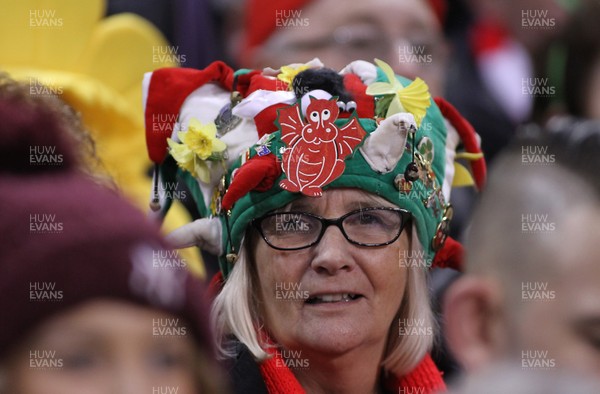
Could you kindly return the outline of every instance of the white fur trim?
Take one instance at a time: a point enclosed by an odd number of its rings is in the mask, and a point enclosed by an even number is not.
[[[296,97],[292,91],[270,91],[261,89],[255,91],[247,97],[241,101],[238,105],[233,108],[232,113],[236,116],[244,118],[252,119],[263,110],[273,105],[281,103],[290,105],[296,102]]]
[[[186,99],[181,106],[179,114],[178,130],[187,130],[190,120],[195,118],[204,124],[213,122],[223,106],[230,102],[230,92],[223,89],[215,83],[208,83],[193,91]]]
[[[143,113],[145,113],[146,109],[146,105],[148,96],[148,92],[153,72],[146,72],[143,77],[142,84],[142,97]]]
[[[447,131],[446,145],[445,149],[446,155],[445,171],[444,180],[442,186],[442,192],[447,202],[450,202],[451,189],[454,176],[454,161],[456,154],[456,148],[460,141],[460,137],[458,133],[448,120],[444,119],[445,124]]]
[[[320,68],[324,67],[324,65],[320,60],[319,58],[313,58],[313,59],[306,63],[293,63],[286,66],[288,66],[294,68],[295,68],[306,65],[310,68]],[[274,69],[270,67],[267,67],[263,69],[262,74],[266,76],[276,76],[280,74],[281,72],[281,68],[277,69]]]
[[[185,248],[193,246],[198,246],[202,249],[210,253],[217,255],[222,254],[222,227],[220,219],[215,217],[211,218],[201,218],[185,225],[175,230],[166,236],[166,240],[175,248]]]
[[[131,258],[132,268],[129,277],[129,286],[132,292],[148,300],[155,305],[170,308],[180,308],[185,301],[185,290],[186,270],[166,266],[161,269],[157,269],[157,264],[160,264],[161,256],[165,256],[170,260],[175,259],[179,260],[181,264],[185,264],[185,260],[180,257],[178,251],[166,250],[156,246],[148,244],[140,244],[131,251]]]
[[[340,75],[350,74],[354,74],[358,75],[364,84],[368,85],[374,82],[377,78],[377,69],[375,65],[366,61],[362,60],[357,60],[350,63],[340,71]]]

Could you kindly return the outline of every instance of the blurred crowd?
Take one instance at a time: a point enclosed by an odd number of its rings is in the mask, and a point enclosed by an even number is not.
[[[596,0],[57,0],[43,6],[34,1],[0,1],[0,394],[445,392],[451,393],[600,393],[600,2]],[[309,196],[287,201],[270,192],[277,187],[270,178],[253,179],[243,164],[253,162],[248,151],[241,163],[228,164],[238,179],[252,178],[232,203],[246,204],[245,193],[267,192],[268,208],[247,207],[247,217],[227,206],[227,199],[210,200],[200,183],[173,181],[171,188],[168,165],[149,159],[143,135],[156,91],[143,74],[188,89],[187,82],[201,80],[205,69],[214,71],[221,90],[198,93],[232,106],[210,111],[232,129],[246,127],[250,111],[258,128],[258,113],[272,109],[270,126],[282,127],[283,108],[298,99],[298,117],[315,114],[316,103],[340,96],[335,108],[318,109],[316,123],[326,125],[330,112],[344,119],[375,118],[372,128],[379,131],[394,114],[364,116],[371,81],[394,73],[409,80],[423,79],[437,111],[423,119],[394,120],[405,136],[400,150],[412,143],[412,162],[401,171],[402,182],[417,181],[406,174],[415,165],[416,134],[404,128],[425,120],[441,130],[454,130],[458,163],[473,173],[471,187],[452,184],[452,213],[441,203],[431,224],[417,211],[370,189],[367,181],[343,181],[308,203]],[[363,339],[354,320],[332,323],[336,337],[319,326],[333,307],[308,314],[265,298],[270,287],[302,282],[332,284],[339,272],[365,271],[365,283],[385,288],[378,300],[384,310],[358,316],[365,331],[374,331]],[[397,275],[397,270],[369,267],[368,260],[387,261],[451,219],[446,242],[465,244],[461,264],[436,264],[424,274]],[[305,101],[297,91],[292,102],[270,101],[258,110],[247,105],[286,65],[305,66],[285,83],[318,93]],[[361,230],[349,230],[352,215],[376,207],[398,221],[398,234],[363,243]],[[268,232],[271,215],[298,211],[320,229],[314,240],[275,239]],[[391,339],[398,329],[385,319],[390,309],[399,321],[423,318],[436,333],[429,341],[409,344]],[[370,383],[371,392],[352,379],[355,374],[339,349],[347,346],[357,360],[356,342],[378,343],[372,372],[354,376]],[[221,215],[218,249],[202,237],[210,230],[185,225]],[[180,97],[165,89],[160,102],[179,103],[174,114],[196,87]],[[310,261],[310,275],[287,267],[295,257]],[[331,301],[326,294],[304,299],[311,311]],[[485,188],[475,163],[481,152],[489,170]],[[369,296],[343,293],[341,301],[362,305]],[[431,143],[449,154],[450,131]],[[333,74],[310,74],[310,67],[321,63],[334,70]],[[186,75],[163,77],[158,70],[195,69]],[[273,169],[264,163],[250,170],[266,174]],[[360,94],[348,75],[361,75]],[[464,136],[459,125],[475,131],[472,138]],[[225,133],[218,125],[210,138],[222,137]],[[452,121],[457,110],[462,116],[458,124]]]

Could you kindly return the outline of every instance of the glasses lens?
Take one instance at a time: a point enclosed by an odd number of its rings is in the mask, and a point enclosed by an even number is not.
[[[266,241],[273,247],[285,249],[294,249],[306,246],[314,242],[320,233],[321,227],[321,223],[318,219],[306,214],[289,212],[287,213],[275,213],[264,217],[260,224],[263,235]]]
[[[383,209],[371,209],[357,212],[345,218],[343,222],[343,227],[349,239],[355,242],[363,244],[385,244],[394,240],[400,234],[402,227],[402,217],[399,211]]]

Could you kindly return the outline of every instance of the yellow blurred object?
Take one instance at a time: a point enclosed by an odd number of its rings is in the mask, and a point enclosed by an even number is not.
[[[453,180],[452,186],[455,187],[474,186],[475,182],[469,170],[464,166],[455,160],[464,159],[470,161],[477,160],[484,157],[483,153],[478,153],[462,152],[456,154],[455,159],[454,166],[455,174]]]
[[[81,113],[85,125],[96,141],[98,155],[108,173],[127,197],[142,210],[147,211],[152,180],[145,173],[151,165],[145,148],[141,84],[144,73],[158,68],[177,66],[174,59],[167,56],[154,56],[169,46],[160,32],[146,20],[134,14],[120,14],[104,18],[105,2],[101,0],[31,0],[5,1],[1,1],[0,25],[0,68],[18,80],[29,81],[32,87],[40,83],[48,86],[50,92],[57,95]],[[175,201],[162,226],[168,232],[192,221],[181,203]],[[195,249],[181,250],[181,254],[195,274],[204,277],[206,273],[200,256]]]
[[[375,82],[370,84],[366,90],[366,94],[371,95],[393,95],[392,101],[391,99],[385,118],[389,117],[394,114],[404,112],[410,112],[414,117],[418,128],[426,113],[427,108],[431,105],[431,97],[426,83],[418,77],[407,86],[405,87],[398,81],[391,67],[387,63],[375,58],[375,63],[383,72],[388,80],[388,82]]]

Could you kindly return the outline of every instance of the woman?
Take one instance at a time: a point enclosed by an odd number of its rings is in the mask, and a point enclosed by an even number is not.
[[[234,72],[219,62],[202,71],[164,70],[149,76],[146,120],[156,113],[175,110],[173,102],[180,103],[178,129],[169,142],[170,152],[198,200],[199,210],[207,216],[171,234],[171,240],[181,247],[197,244],[220,255],[222,277],[213,280],[217,294],[212,310],[220,353],[235,360],[231,369],[238,392],[290,393],[295,392],[397,392],[411,387],[431,393],[445,386],[428,353],[435,336],[425,279],[427,266],[454,264],[459,245],[446,237],[453,210],[447,201],[453,175],[455,150],[460,138],[474,160],[473,169],[480,187],[486,172],[473,129],[443,100],[432,101],[423,80],[410,81],[394,75],[389,65],[376,59],[376,65],[362,61],[353,62],[339,73],[324,67],[317,58],[308,64],[287,66],[277,70]],[[442,113],[456,126],[446,129]],[[148,147],[161,148],[152,135]],[[209,169],[203,176],[197,168]],[[252,143],[243,146],[243,137]],[[161,97],[171,98],[161,105]]]

